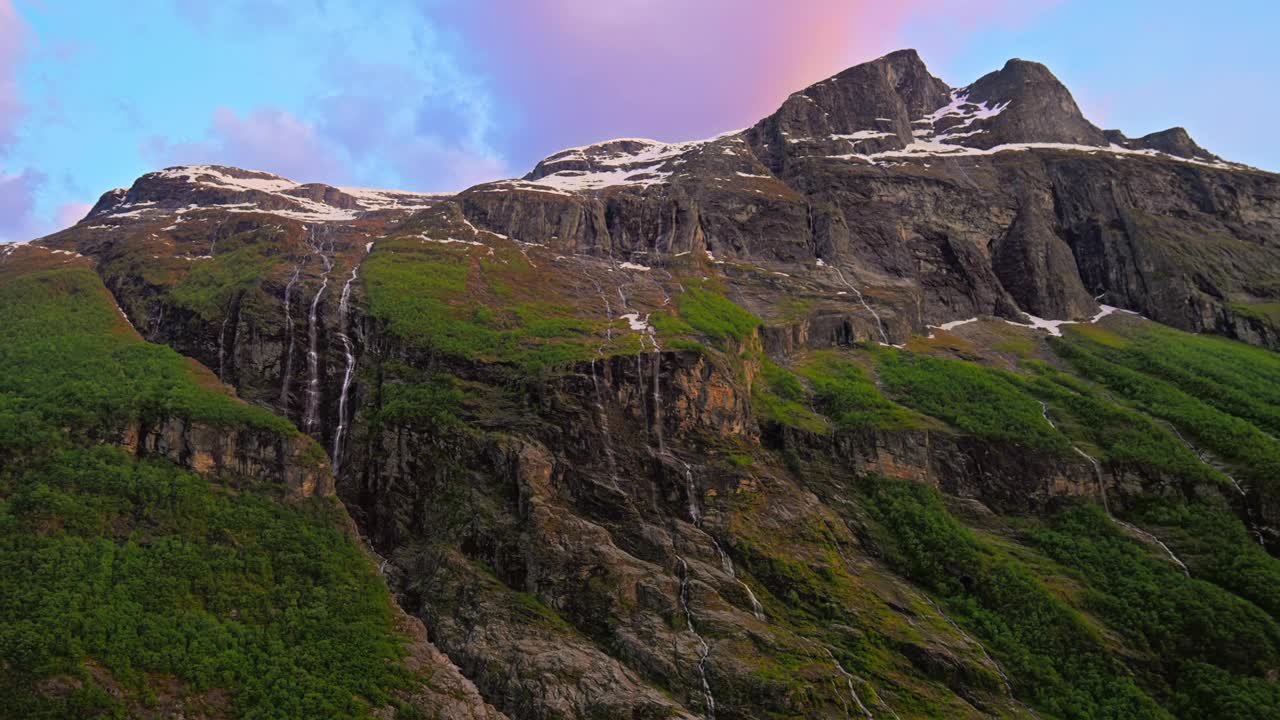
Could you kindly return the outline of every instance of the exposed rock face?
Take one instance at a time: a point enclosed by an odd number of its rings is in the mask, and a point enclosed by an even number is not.
[[[1013,58],[1000,70],[985,75],[963,91],[968,102],[1005,109],[982,125],[985,131],[972,138],[962,139],[962,144],[983,149],[1009,143],[1060,143],[1076,145],[1103,146],[1107,144],[1101,130],[1086,120],[1069,92],[1043,64]]]
[[[271,211],[304,220],[354,220],[360,213],[392,209],[420,209],[429,205],[432,195],[399,191],[374,191],[363,189],[341,189],[318,183],[300,184],[270,173],[223,166],[212,165],[174,167],[141,176],[129,190],[115,189],[104,194],[86,216],[86,220],[124,216],[137,218],[140,214],[170,211],[180,215],[187,210],[221,206],[232,212]]]
[[[959,90],[932,76],[914,51],[899,51],[790,95],[778,111],[745,131],[689,143],[618,140],[552,154],[521,179],[487,183],[447,198],[296,183],[274,175],[223,167],[170,168],[106,194],[82,224],[41,243],[90,256],[138,331],[202,362],[241,394],[305,426],[333,455],[340,425],[347,440],[335,489],[376,552],[404,608],[431,629],[410,628],[420,662],[451,668],[419,698],[443,717],[577,718],[826,717],[852,716],[854,683],[884,716],[901,700],[927,696],[947,718],[1024,714],[986,650],[946,620],[922,592],[888,571],[862,537],[866,519],[849,491],[854,478],[871,472],[930,484],[987,512],[1037,513],[1105,486],[1116,509],[1146,491],[1179,492],[1162,478],[1120,466],[1096,470],[1085,457],[1027,451],[945,429],[854,432],[803,431],[760,422],[752,395],[765,356],[780,362],[809,350],[872,343],[901,344],[941,323],[978,316],[1084,319],[1096,314],[1098,298],[1171,325],[1280,349],[1275,319],[1248,309],[1275,302],[1280,284],[1280,177],[1217,160],[1177,128],[1134,140],[1094,127],[1044,65],[1017,60]],[[598,353],[531,378],[508,362],[415,345],[383,317],[370,316],[364,261],[384,241],[401,242],[399,259],[418,248],[470,248],[457,264],[528,262],[543,305],[570,305],[584,336],[608,326]],[[230,468],[279,478],[300,494],[329,492],[327,476],[297,470],[297,448],[253,437],[217,437],[175,421],[137,431],[136,445],[199,469]],[[689,283],[706,279],[765,321],[756,334],[702,349],[660,346],[650,324]],[[456,417],[393,413],[393,390],[426,387],[440,374],[467,388]],[[824,644],[834,636],[885,653],[884,675],[854,679]],[[451,305],[482,326],[495,298],[521,289],[465,281]],[[201,276],[201,263],[235,253],[258,263],[250,280]],[[860,594],[831,600],[798,577],[855,577]],[[796,608],[829,608],[830,634],[817,637]],[[606,344],[627,327],[644,336],[626,353]]]
[[[993,269],[997,277],[1019,305],[1033,315],[1049,318],[1076,318],[1088,315],[1096,304],[1082,285],[1072,249],[1053,229],[1053,218],[1038,200],[1026,200],[1004,236],[996,240],[991,247]]]
[[[712,251],[718,258],[797,264],[817,257],[840,267],[886,301],[885,316],[906,315],[910,328],[986,313],[1016,318],[1020,309],[1044,317],[1081,318],[1097,310],[1090,298],[1100,295],[1181,329],[1215,332],[1275,347],[1275,324],[1242,308],[1273,299],[1280,257],[1275,240],[1280,223],[1280,189],[1275,176],[1221,161],[1199,147],[1177,128],[1130,141],[1114,130],[1104,134],[1083,117],[1070,94],[1042,64],[1014,60],[964,89],[951,90],[929,74],[914,52],[902,51],[846,71],[789,97],[778,111],[743,133],[672,145],[630,139],[562,152],[543,161],[524,180],[479,186],[458,196],[466,216],[479,225],[527,242],[620,258]]]
[[[852,68],[790,96],[778,111],[747,131],[747,139],[758,156],[775,172],[784,171],[789,160],[799,154],[846,154],[851,146],[864,153],[900,149],[913,142],[914,121],[949,103],[949,89],[943,82],[930,74],[915,50],[903,50]]]
[[[1151,150],[1177,157],[1213,161],[1221,159],[1196,144],[1185,129],[1181,127],[1176,127],[1159,131],[1131,140],[1118,130],[1106,130],[1105,134],[1109,142],[1128,148]]]
[[[232,432],[224,428],[210,426],[176,418],[171,418],[149,426],[127,428],[120,443],[135,453],[161,456],[200,474],[225,477],[235,476],[262,478],[281,484],[292,497],[326,496],[334,494],[334,482],[323,454],[313,441],[304,436],[287,437],[276,432],[242,429]]]

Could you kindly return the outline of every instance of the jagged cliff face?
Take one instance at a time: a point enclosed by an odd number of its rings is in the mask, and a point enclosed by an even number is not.
[[[1135,140],[1092,126],[1046,67],[1018,60],[958,90],[931,76],[914,51],[897,52],[792,94],[774,114],[743,131],[687,144],[625,139],[552,154],[523,178],[480,185],[450,197],[327,187],[229,167],[169,168],[105,195],[81,224],[15,252],[87,255],[139,333],[199,360],[242,396],[290,419],[327,449],[339,494],[370,544],[388,560],[385,570],[403,608],[426,623],[431,641],[495,709],[513,718],[1028,716],[1047,705],[952,617],[875,540],[878,517],[857,487],[868,474],[937,487],[988,530],[1006,515],[1041,517],[1082,498],[1121,514],[1151,498],[1213,497],[1275,551],[1280,497],[1260,482],[1233,492],[1135,459],[1100,462],[1072,436],[1060,434],[1043,399],[1031,418],[1056,440],[1028,444],[961,424],[942,409],[911,405],[909,390],[895,397],[891,420],[843,424],[817,373],[832,350],[869,377],[866,393],[892,395],[895,347],[1009,369],[1026,359],[1068,368],[1043,342],[1055,319],[1125,334],[1149,321],[1280,348],[1274,305],[1280,285],[1280,178],[1209,156],[1178,128]],[[780,412],[778,366],[801,373],[806,394]],[[164,428],[144,435],[158,452],[174,444]]]

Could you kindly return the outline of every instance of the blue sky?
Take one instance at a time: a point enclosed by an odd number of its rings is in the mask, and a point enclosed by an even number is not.
[[[561,147],[620,136],[690,139],[744,126],[771,110],[789,91],[898,47],[917,47],[933,72],[955,86],[965,84],[1016,56],[1044,62],[1069,86],[1092,121],[1136,135],[1180,124],[1213,153],[1275,171],[1280,169],[1280,147],[1269,138],[1280,114],[1280,55],[1273,46],[1280,10],[1266,2],[1105,2],[1094,0],[902,0],[896,3],[822,0],[783,4],[767,0],[384,0],[372,4],[338,0],[253,1],[141,0],[127,4],[46,0],[0,0],[0,241],[31,238],[74,222],[102,192],[166,164],[217,162],[273,171],[302,181],[426,190],[455,190],[483,180],[524,173],[535,160]]]

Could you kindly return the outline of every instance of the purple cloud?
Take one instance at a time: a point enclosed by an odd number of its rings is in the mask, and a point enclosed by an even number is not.
[[[157,165],[222,164],[272,172],[300,181],[332,182],[346,173],[345,164],[335,156],[332,145],[319,135],[315,126],[282,109],[261,106],[242,117],[228,108],[220,107],[214,111],[207,140],[191,142],[171,143],[165,138],[156,135],[143,143],[140,151],[147,161]]]
[[[395,62],[365,62],[340,53],[330,58],[327,65],[328,95],[310,100],[309,110],[323,139],[344,150],[355,170],[377,169],[382,173],[390,169],[401,187],[420,190],[458,190],[473,184],[510,175],[509,168],[490,143],[492,124],[489,100],[482,89],[447,63],[420,65]]]
[[[414,189],[451,191],[464,189],[476,184],[508,176],[506,165],[500,158],[480,150],[470,149],[438,141],[429,137],[421,137],[406,140],[392,160],[397,173],[408,183],[407,188]]]
[[[0,156],[4,156],[16,139],[16,127],[25,110],[19,98],[17,75],[17,67],[24,58],[28,30],[9,0],[0,0]]]
[[[55,228],[62,229],[74,225],[84,218],[92,208],[92,204],[72,201],[65,203],[59,206],[55,212]]]
[[[34,212],[37,191],[46,179],[44,174],[30,167],[17,174],[7,175],[0,173],[0,242],[26,240],[41,234]]]
[[[528,162],[557,149],[620,136],[636,135],[667,140],[692,139],[742,127],[773,111],[788,94],[850,66],[901,46],[905,32],[923,19],[964,39],[992,22],[1017,23],[1041,11],[1053,0],[819,0],[745,3],[738,0],[552,0],[506,3],[500,13],[482,3],[440,3],[418,0],[425,17],[447,21],[483,49],[467,59],[490,77],[499,95],[521,114],[506,146],[520,162]]]

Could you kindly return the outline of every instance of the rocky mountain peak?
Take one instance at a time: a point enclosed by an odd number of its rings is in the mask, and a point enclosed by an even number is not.
[[[902,148],[912,142],[912,121],[949,102],[949,86],[931,74],[915,50],[900,50],[872,61],[855,66],[789,96],[779,110],[749,130],[749,140],[760,156],[775,170],[784,166],[786,157],[798,151],[803,154],[871,153]]]
[[[319,183],[300,183],[272,173],[220,165],[192,165],[171,167],[140,176],[129,189],[114,189],[104,194],[85,219],[102,219],[139,217],[150,214],[181,214],[190,209],[215,207],[230,212],[267,212],[306,221],[343,221],[355,219],[363,213],[391,210],[404,212],[420,210],[431,205],[440,194],[358,188],[341,188]]]
[[[1174,127],[1165,130],[1152,133],[1139,138],[1135,142],[1140,148],[1153,150],[1184,158],[1197,158],[1217,161],[1217,157],[1194,142],[1187,131],[1181,127]]]
[[[1078,145],[1104,146],[1108,143],[1101,130],[1086,119],[1068,89],[1043,64],[1012,58],[1000,70],[987,74],[965,89],[968,98],[971,102],[1008,108],[983,125],[982,131],[966,139],[965,145],[982,148],[1011,143],[1060,143]]]
[[[503,190],[563,193],[590,193],[612,188],[641,189],[735,177],[788,177],[790,167],[824,159],[855,163],[898,164],[915,160],[927,166],[932,158],[983,155],[1007,151],[1046,150],[1134,154],[1233,167],[1196,145],[1181,127],[1131,140],[1118,131],[1102,131],[1086,119],[1069,91],[1044,64],[1015,58],[966,87],[952,88],[931,74],[915,49],[903,49],[850,68],[788,96],[777,111],[744,131],[730,132],[705,140],[676,142],[623,138],[562,150],[545,158],[522,178],[485,184],[482,192]]]

